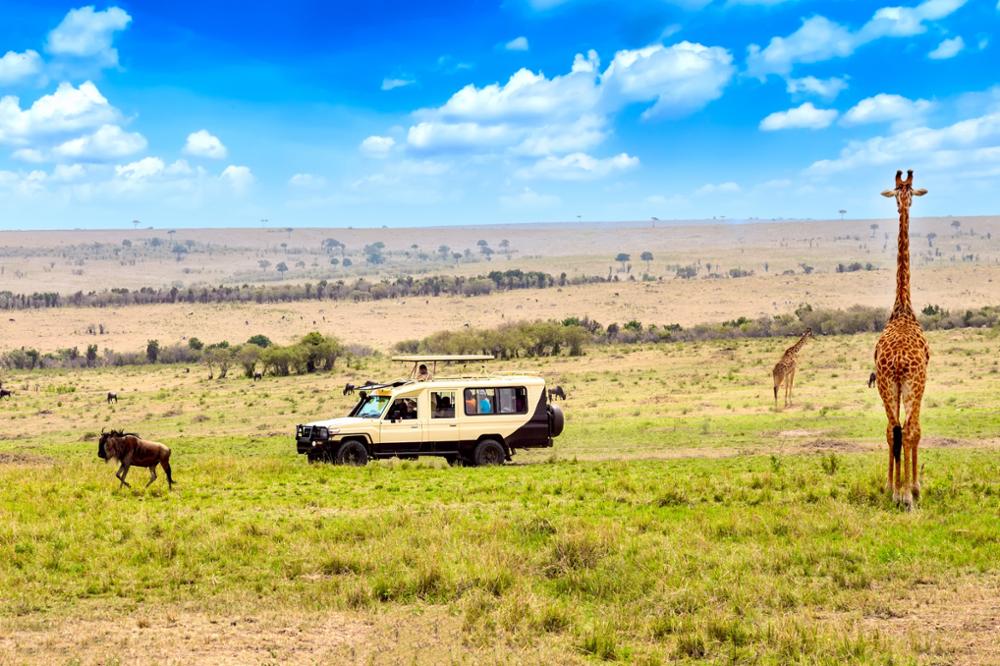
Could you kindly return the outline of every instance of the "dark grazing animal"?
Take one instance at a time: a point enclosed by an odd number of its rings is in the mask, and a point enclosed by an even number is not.
[[[11,398],[13,394],[13,392],[9,390],[5,389],[0,389],[0,399],[5,398],[3,397]]]
[[[356,387],[353,383],[347,383],[343,390],[343,395],[345,396],[354,394]]]
[[[131,486],[125,480],[131,466],[145,467],[150,469],[150,478],[146,485],[147,488],[157,477],[155,469],[158,464],[164,469],[168,482],[168,488],[172,488],[173,482],[169,461],[171,450],[161,443],[143,439],[135,433],[126,433],[120,430],[112,430],[106,433],[102,430],[98,448],[98,457],[106,461],[116,460],[121,464],[115,476],[120,480],[122,486]]]
[[[553,388],[548,390],[549,401],[553,401],[557,398],[562,400],[566,400],[566,394],[561,386],[558,385]]]
[[[256,382],[262,379],[264,375],[260,372],[254,372],[253,377],[253,381]]]
[[[107,395],[107,403],[110,404],[113,402],[116,403],[118,402],[118,397],[116,392],[108,392]]]
[[[876,373],[872,372],[869,377],[868,382],[868,387],[871,388],[875,386],[876,382]]]

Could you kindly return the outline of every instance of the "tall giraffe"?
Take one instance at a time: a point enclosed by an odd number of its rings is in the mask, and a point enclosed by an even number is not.
[[[777,408],[779,387],[784,383],[785,391],[785,397],[784,406],[789,406],[791,402],[791,395],[797,364],[797,355],[807,340],[813,337],[811,328],[807,328],[799,340],[785,351],[782,357],[774,367],[773,371],[775,407]]]
[[[919,418],[930,353],[929,347],[912,308],[910,290],[909,211],[913,196],[923,196],[928,190],[912,188],[913,170],[908,170],[906,180],[902,180],[902,171],[896,171],[896,188],[882,192],[883,196],[896,198],[899,218],[895,305],[875,349],[876,381],[888,420],[886,435],[889,448],[887,490],[892,489],[894,501],[910,509],[915,498],[919,499],[920,488],[918,472],[917,451],[921,433]],[[900,423],[900,406],[906,411],[905,425]],[[901,451],[904,456],[901,482],[900,457]]]

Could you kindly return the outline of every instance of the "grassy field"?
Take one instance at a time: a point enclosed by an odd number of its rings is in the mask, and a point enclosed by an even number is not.
[[[581,358],[527,359],[516,364],[567,388],[567,428],[553,449],[520,454],[503,469],[450,468],[438,461],[380,462],[359,470],[308,464],[294,453],[294,424],[344,412],[351,401],[337,390],[348,380],[400,374],[388,361],[376,357],[329,375],[282,378],[207,380],[203,368],[164,367],[8,374],[15,400],[0,402],[0,662],[531,663],[710,661],[720,663],[997,663],[1000,659],[1000,459],[1000,337],[989,329],[930,333],[933,354],[923,420],[924,493],[919,511],[902,513],[884,496],[884,417],[875,391],[866,388],[874,336],[823,337],[802,351],[793,408],[774,410],[769,370],[789,341],[772,340],[600,348]],[[95,432],[120,425],[169,444],[177,486],[117,491],[112,467],[96,459]],[[107,390],[119,391],[119,405],[103,404]]]

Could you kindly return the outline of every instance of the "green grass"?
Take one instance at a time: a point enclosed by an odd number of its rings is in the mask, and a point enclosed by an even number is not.
[[[15,386],[41,384],[2,407],[0,461],[0,624],[93,615],[115,618],[146,607],[194,607],[217,613],[342,611],[379,622],[407,623],[413,614],[440,612],[458,624],[440,643],[465,653],[489,646],[498,662],[539,655],[553,662],[616,660],[649,663],[691,660],[724,663],[903,663],[932,661],[942,648],[934,633],[913,636],[880,628],[877,618],[906,614],[903,591],[967,581],[985,584],[1000,574],[1000,458],[996,454],[998,380],[983,360],[998,343],[988,332],[942,333],[932,344],[976,352],[935,356],[924,424],[925,438],[965,440],[958,446],[923,448],[923,495],[918,512],[902,513],[884,495],[884,425],[875,395],[865,387],[864,361],[838,361],[871,343],[859,337],[820,341],[802,360],[798,394],[801,406],[775,412],[759,376],[782,343],[770,341],[594,351],[587,358],[523,361],[570,389],[568,430],[555,449],[519,456],[515,465],[492,469],[449,468],[438,461],[385,462],[358,469],[305,464],[289,436],[294,422],[341,410],[348,401],[333,390],[343,377],[305,377],[251,384],[242,380],[212,382],[171,369],[56,372],[9,378]],[[120,423],[170,444],[177,487],[169,493],[162,478],[148,490],[115,490],[114,468],[96,459],[96,443],[85,434]],[[118,407],[100,404],[101,390],[125,387]],[[849,443],[807,455],[814,439]],[[608,367],[622,388],[608,390]],[[145,483],[145,470],[134,469],[131,481]]]

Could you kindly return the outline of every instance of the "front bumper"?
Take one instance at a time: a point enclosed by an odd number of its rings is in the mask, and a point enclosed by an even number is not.
[[[321,426],[299,425],[296,428],[296,443],[297,453],[302,454],[307,453],[315,447],[329,443],[330,439],[329,429]]]

